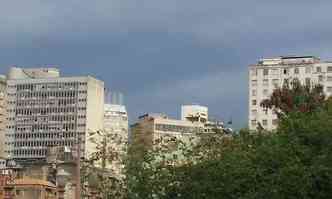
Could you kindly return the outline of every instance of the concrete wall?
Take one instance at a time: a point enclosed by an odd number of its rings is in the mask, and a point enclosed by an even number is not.
[[[317,63],[317,58],[313,59],[307,58],[300,58],[297,61],[296,58],[287,60],[286,64],[263,64],[251,65],[249,68],[249,80],[248,84],[249,92],[249,100],[248,104],[249,110],[248,125],[250,130],[255,130],[258,122],[262,124],[263,128],[270,130],[276,129],[277,125],[277,117],[272,110],[268,110],[267,114],[260,106],[260,104],[264,99],[268,99],[275,89],[281,87],[286,79],[290,82],[296,78],[304,85],[308,79],[312,85],[317,84],[323,85],[325,94],[329,97],[332,93],[332,72],[327,69],[332,66],[332,63],[323,62],[321,63]],[[254,100],[256,100],[256,105],[252,105]],[[318,68],[320,68],[321,72],[318,72]],[[264,74],[264,72],[268,71],[268,74]]]
[[[6,80],[4,76],[0,76],[0,158],[6,158],[7,156],[7,154],[5,152],[5,140],[6,122],[7,113],[6,106]]]
[[[89,133],[91,132],[95,132],[101,130],[103,130],[104,122],[104,84],[103,82],[98,80],[91,77],[88,77],[87,86],[88,86],[87,91],[87,99],[86,120],[86,128],[85,141],[86,139],[85,146],[86,150],[85,151],[85,155],[88,156],[96,150],[96,145],[91,142],[89,142]],[[99,138],[95,136],[95,138],[97,138],[98,139]]]

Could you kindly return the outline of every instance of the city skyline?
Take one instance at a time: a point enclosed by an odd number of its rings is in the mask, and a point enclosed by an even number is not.
[[[0,73],[6,73],[9,66],[35,67],[49,65],[58,66],[64,76],[90,74],[104,81],[106,86],[112,90],[123,92],[131,122],[136,120],[138,115],[148,112],[164,112],[178,118],[181,104],[197,103],[208,106],[211,114],[226,120],[232,117],[237,128],[247,125],[248,100],[247,77],[248,65],[263,57],[274,57],[280,55],[316,55],[327,61],[331,57],[329,44],[331,28],[327,26],[330,16],[328,9],[332,3],[327,1],[311,2],[294,1],[281,3],[272,2],[214,1],[204,2],[180,1],[157,1],[144,1],[140,4],[127,1],[101,1],[82,4],[75,2],[66,2],[68,9],[56,9],[65,1],[51,2],[20,2],[20,8],[14,1],[5,3],[0,9],[0,17],[7,20],[0,35],[2,45],[0,49]],[[76,10],[74,16],[72,10]]]

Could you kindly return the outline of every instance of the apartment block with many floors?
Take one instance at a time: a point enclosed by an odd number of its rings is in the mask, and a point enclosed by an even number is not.
[[[115,177],[122,177],[123,173],[124,166],[124,158],[127,151],[128,135],[128,117],[125,105],[115,104],[105,104],[104,123],[104,131],[115,139],[107,146],[112,148],[114,152],[120,156],[119,159],[116,159],[111,162],[104,165],[108,168],[112,169]]]
[[[2,158],[6,158],[7,156],[5,153],[5,139],[6,121],[6,99],[6,77],[2,75],[0,75],[0,159]],[[1,168],[1,164],[0,166]]]
[[[94,145],[89,140],[89,132],[99,130],[103,128],[104,103],[104,83],[101,81],[89,76],[79,77],[60,77],[60,72],[54,68],[23,69],[14,67],[10,69],[7,78],[7,112],[6,151],[12,159],[23,162],[29,160],[44,160],[47,152],[47,148],[51,146],[66,146],[70,148],[75,148],[79,137],[81,141],[81,156],[88,156],[90,152],[94,151]]]
[[[322,62],[319,57],[311,56],[286,56],[288,57],[265,58],[258,61],[258,63],[249,66],[249,80],[248,84],[249,90],[249,113],[248,124],[250,130],[255,130],[259,122],[265,130],[272,130],[276,128],[278,123],[277,116],[270,110],[266,113],[260,105],[263,100],[269,98],[275,88],[281,87],[286,80],[289,82],[297,78],[302,84],[320,84],[324,86],[324,92],[328,95],[332,95],[332,62]]]

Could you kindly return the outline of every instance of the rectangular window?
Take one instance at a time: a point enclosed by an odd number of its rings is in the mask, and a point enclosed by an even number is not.
[[[257,109],[253,109],[251,112],[253,116],[256,116],[257,114]]]
[[[328,66],[327,68],[327,72],[332,72],[332,66]]]
[[[257,80],[252,80],[251,84],[252,82],[252,86],[257,86]]]
[[[269,69],[263,69],[263,75],[266,76],[269,74]]]
[[[284,70],[283,68],[283,73],[284,75],[288,75],[288,69],[286,67]]]
[[[294,74],[299,74],[299,68],[295,68],[294,70]]]
[[[254,126],[256,125],[257,121],[255,120],[251,120],[251,125]]]
[[[257,69],[251,69],[251,75],[253,76],[257,76]]]
[[[263,126],[267,126],[268,125],[268,121],[266,120],[262,120],[262,122]]]
[[[332,87],[328,87],[326,88],[327,92],[332,93]]]
[[[272,82],[273,86],[276,88],[280,87],[279,86],[279,79],[273,79]]]
[[[263,82],[263,86],[268,86],[269,84],[269,83],[268,79],[264,79]]]
[[[252,100],[252,105],[257,105],[257,100]]]
[[[309,66],[308,65],[305,69],[306,74],[312,73],[311,72],[311,67]]]
[[[279,69],[272,69],[271,72],[272,75],[279,75]]]
[[[252,90],[252,96],[256,96],[257,95],[257,91],[256,90]]]
[[[332,80],[332,76],[327,76],[327,81],[331,82]]]
[[[305,78],[305,84],[306,86],[310,86],[311,84],[311,79],[309,78]]]
[[[322,71],[321,67],[316,67],[316,72],[318,73],[322,72]]]
[[[268,95],[268,89],[264,89],[263,91],[263,95],[266,96]]]
[[[318,77],[318,81],[321,82],[323,81],[323,75],[319,75]]]

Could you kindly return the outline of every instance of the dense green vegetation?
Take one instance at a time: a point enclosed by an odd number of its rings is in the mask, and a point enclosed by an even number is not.
[[[278,90],[262,106],[278,112],[280,127],[273,133],[263,131],[257,132],[251,132],[244,130],[231,138],[218,135],[204,139],[195,147],[188,149],[184,152],[186,159],[185,163],[170,165],[165,165],[163,160],[158,165],[153,159],[161,154],[157,151],[151,152],[144,157],[140,163],[135,163],[136,167],[129,168],[128,177],[129,198],[177,198],[200,199],[204,198],[247,199],[268,198],[272,199],[291,198],[332,198],[332,100],[324,100],[322,88],[318,86],[310,88],[296,83]]]
[[[261,105],[278,113],[279,121],[279,128],[273,132],[268,132],[262,129],[256,132],[250,132],[244,129],[234,136],[227,136],[221,133],[210,135],[198,135],[199,139],[189,139],[189,142],[171,138],[164,140],[158,140],[150,150],[136,146],[130,150],[126,171],[126,178],[120,192],[123,198],[138,199],[171,199],[175,198],[202,199],[212,199],[217,198],[224,199],[256,199],[260,198],[279,199],[288,198],[293,199],[332,198],[332,99],[326,100],[321,86],[303,86],[297,82],[293,83],[275,91],[269,99],[264,101]],[[105,185],[106,181],[100,180],[99,190],[108,193],[109,198],[114,197],[117,190],[116,185],[108,189]]]

